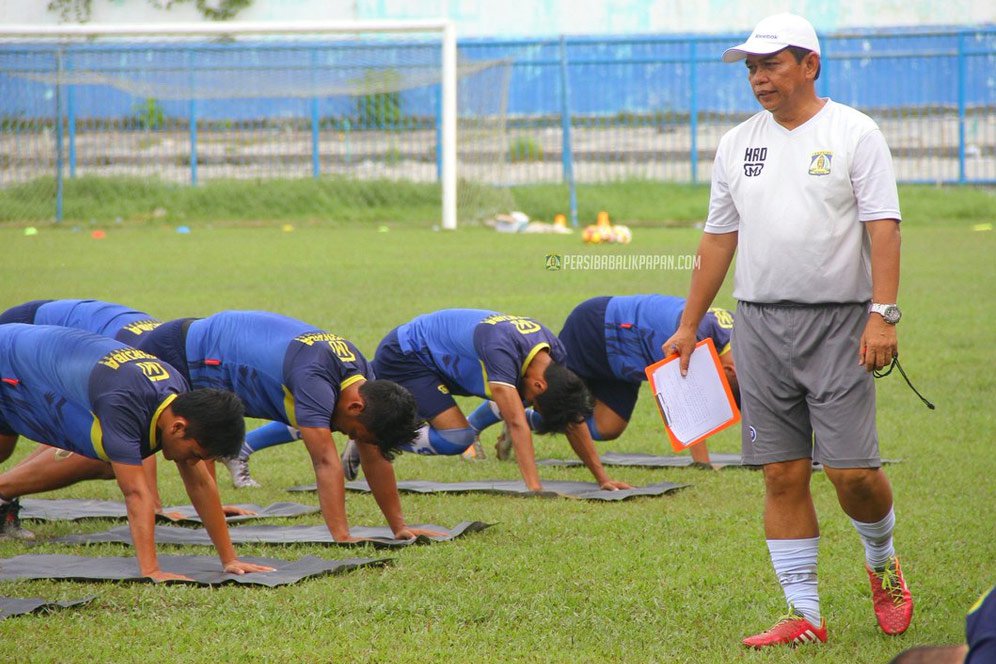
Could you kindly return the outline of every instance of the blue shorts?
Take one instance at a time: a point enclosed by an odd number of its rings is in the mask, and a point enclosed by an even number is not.
[[[0,313],[0,324],[13,323],[34,324],[35,317],[38,309],[43,305],[53,301],[54,300],[35,300],[18,305]]]
[[[415,397],[419,417],[428,420],[457,405],[452,396],[452,386],[448,385],[441,377],[428,367],[413,353],[405,353],[400,346],[397,329],[393,329],[381,342],[376,351],[372,364],[374,372],[378,379],[390,380],[401,385]]]
[[[605,315],[610,296],[593,298],[584,302],[573,310],[566,319],[559,337],[567,352],[567,367],[583,379],[595,399],[603,403],[624,420],[630,420],[639,395],[640,384],[621,380],[614,375],[608,360],[605,335]]]

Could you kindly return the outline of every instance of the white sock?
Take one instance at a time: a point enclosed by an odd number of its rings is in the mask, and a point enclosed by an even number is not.
[[[866,561],[870,568],[877,571],[884,569],[890,558],[895,555],[893,540],[893,534],[895,523],[895,516],[894,511],[891,507],[888,514],[878,522],[872,523],[864,523],[851,519],[854,526],[859,534],[865,549]]]
[[[817,628],[821,623],[820,607],[817,586],[817,559],[819,540],[818,536],[813,538],[795,539],[767,540],[770,555],[776,575],[785,595],[787,603]]]

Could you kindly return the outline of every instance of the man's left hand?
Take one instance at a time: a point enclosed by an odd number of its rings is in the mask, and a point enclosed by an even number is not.
[[[634,487],[624,482],[612,480],[607,480],[600,484],[600,488],[604,490],[614,491],[616,490],[629,489],[635,488]]]
[[[263,565],[245,562],[238,560],[234,560],[224,564],[224,572],[239,575],[250,573],[275,571],[275,568]]]
[[[869,372],[881,369],[891,363],[893,359],[898,353],[898,343],[895,325],[887,324],[879,314],[871,313],[869,317],[860,342],[859,355],[859,363]]]

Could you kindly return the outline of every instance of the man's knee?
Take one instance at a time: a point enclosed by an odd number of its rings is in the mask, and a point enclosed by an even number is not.
[[[825,471],[839,493],[857,498],[861,498],[874,496],[879,490],[883,476],[880,469],[874,468],[836,469],[825,467]]]
[[[772,498],[789,497],[809,492],[809,485],[811,474],[811,462],[808,458],[791,461],[766,464],[763,469],[766,491],[767,495]]]

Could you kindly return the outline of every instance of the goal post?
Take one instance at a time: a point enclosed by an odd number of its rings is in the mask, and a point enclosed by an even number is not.
[[[12,156],[0,167],[0,189],[54,174],[59,219],[64,179],[79,175],[156,177],[195,185],[209,179],[332,177],[371,179],[384,178],[438,183],[441,193],[441,228],[455,229],[462,214],[470,218],[483,214],[467,208],[458,174],[465,136],[480,138],[485,153],[467,161],[499,165],[506,159],[505,126],[509,62],[459,60],[454,23],[448,20],[293,22],[117,25],[0,26],[0,148],[10,147]],[[492,168],[487,186],[502,186],[502,168]],[[460,114],[464,99],[477,108]]]

